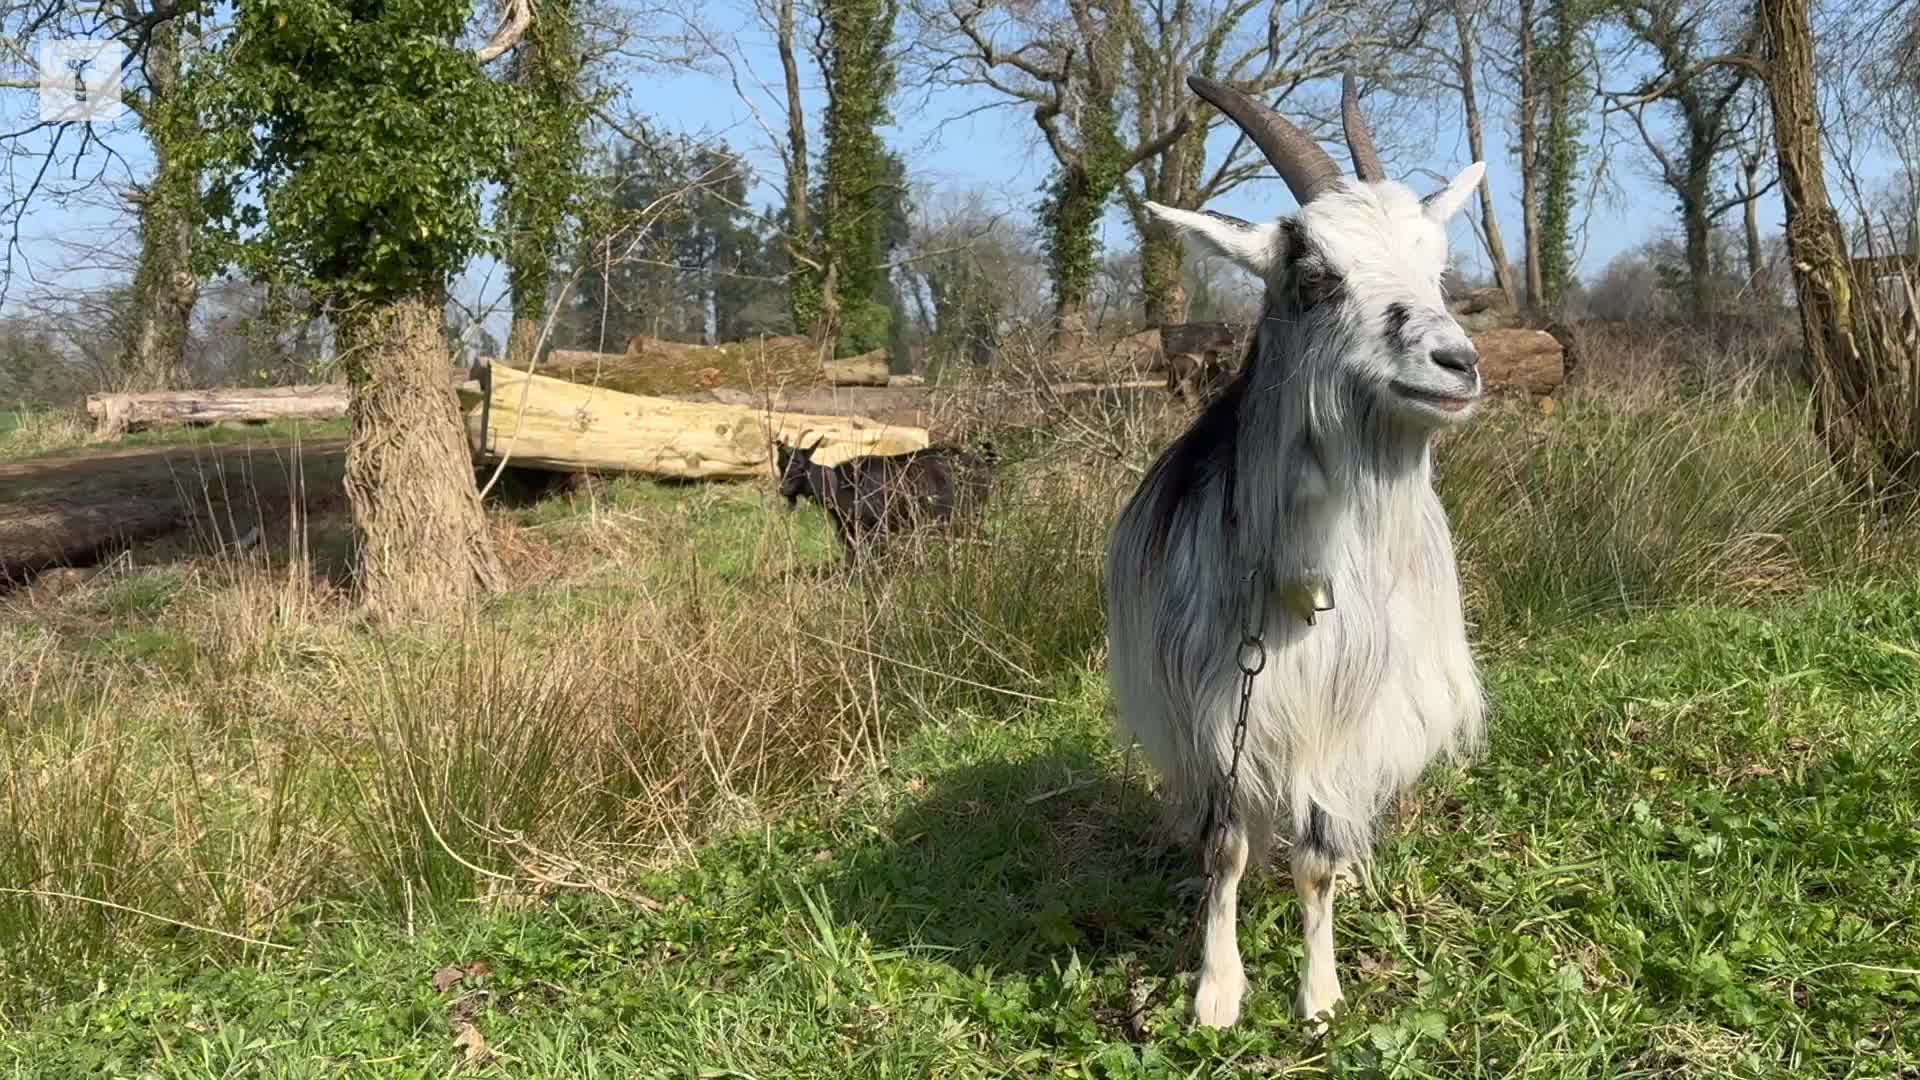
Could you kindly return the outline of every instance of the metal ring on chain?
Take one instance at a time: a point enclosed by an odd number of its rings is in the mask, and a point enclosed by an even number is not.
[[[1250,676],[1257,675],[1263,670],[1267,660],[1263,642],[1258,637],[1249,635],[1240,642],[1236,655],[1236,662],[1242,674]]]

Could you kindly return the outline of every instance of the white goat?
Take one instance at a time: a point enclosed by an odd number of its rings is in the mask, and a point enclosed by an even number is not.
[[[1357,175],[1347,178],[1315,141],[1266,106],[1235,90],[1194,76],[1188,85],[1233,120],[1270,161],[1301,204],[1297,215],[1268,225],[1148,204],[1153,215],[1265,280],[1265,309],[1242,371],[1149,470],[1117,520],[1108,555],[1110,666],[1122,733],[1138,740],[1161,773],[1178,819],[1209,845],[1203,957],[1193,1005],[1200,1024],[1224,1027],[1237,1021],[1246,984],[1234,926],[1238,886],[1249,859],[1262,860],[1279,828],[1291,833],[1291,870],[1303,910],[1305,961],[1297,1002],[1301,1015],[1318,1019],[1342,998],[1333,955],[1332,890],[1337,873],[1371,853],[1376,818],[1442,752],[1468,749],[1479,736],[1485,704],[1467,637],[1448,521],[1431,484],[1430,443],[1436,431],[1472,416],[1483,393],[1476,350],[1444,305],[1440,280],[1448,261],[1447,223],[1467,201],[1485,171],[1478,161],[1424,200],[1385,176],[1348,76],[1344,89],[1346,135]],[[1243,752],[1229,805],[1227,780],[1240,704],[1242,628],[1264,625],[1264,666],[1253,681]],[[1258,572],[1258,606],[1249,591],[1249,574]]]

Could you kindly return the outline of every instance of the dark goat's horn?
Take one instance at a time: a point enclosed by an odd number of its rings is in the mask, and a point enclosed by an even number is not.
[[[1343,76],[1342,118],[1345,137],[1350,150],[1357,178],[1364,182],[1378,182],[1386,179],[1385,171],[1367,124],[1360,110],[1356,82],[1351,72]]]
[[[1341,170],[1314,139],[1273,110],[1241,91],[1197,75],[1190,75],[1187,81],[1193,91],[1227,115],[1260,150],[1286,183],[1298,203],[1304,205],[1339,183]]]

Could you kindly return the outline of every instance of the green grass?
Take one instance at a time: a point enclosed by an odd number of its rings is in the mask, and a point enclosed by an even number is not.
[[[90,991],[21,1015],[0,1032],[0,1057],[17,1076],[439,1076],[458,1060],[457,1024],[472,1023],[496,1056],[478,1071],[497,1076],[1359,1075],[1376,1076],[1912,1076],[1920,1057],[1920,656],[1920,590],[1836,591],[1760,613],[1696,608],[1565,632],[1492,669],[1493,742],[1472,768],[1440,771],[1402,816],[1369,877],[1339,901],[1338,949],[1351,1007],[1319,1042],[1286,1015],[1299,951],[1292,895],[1272,876],[1249,891],[1240,926],[1255,993],[1242,1028],[1224,1035],[1187,1030],[1176,985],[1135,1045],[1103,1016],[1126,1003],[1130,979],[1160,980],[1181,961],[1185,922],[1166,886],[1192,869],[1154,849],[1145,780],[1105,743],[1104,692],[1095,678],[994,719],[927,724],[861,777],[852,794],[705,846],[680,868],[639,876],[626,887],[649,901],[566,894],[417,910],[413,919],[315,916],[277,935],[290,951],[248,951],[213,966],[193,959],[206,942],[185,931],[138,963],[89,972]],[[441,993],[434,973],[478,961],[491,972]]]
[[[27,411],[0,411],[0,461],[24,461],[43,456],[68,453],[94,445],[109,449],[134,449],[146,447],[212,447],[346,438],[348,431],[347,420],[278,420],[255,425],[201,427],[165,427],[127,434],[104,444],[91,443],[92,424],[84,415],[73,410]]]
[[[980,534],[925,546],[880,572],[848,576],[818,508],[783,513],[765,486],[597,482],[495,505],[511,587],[457,627],[380,632],[357,623],[340,596],[255,558],[205,560],[105,577],[0,628],[0,889],[0,935],[0,1076],[781,1076],[1920,1076],[1920,588],[1910,527],[1866,518],[1834,483],[1791,406],[1575,398],[1555,417],[1504,411],[1446,444],[1439,462],[1495,708],[1488,752],[1465,771],[1442,767],[1402,810],[1371,874],[1339,902],[1338,951],[1351,1007],[1319,1041],[1287,1015],[1300,945],[1285,877],[1271,874],[1243,892],[1242,941],[1255,990],[1242,1027],[1224,1035],[1185,1028],[1188,912],[1168,889],[1196,868],[1160,848],[1145,766],[1109,745],[1099,555],[1123,477],[1034,440]],[[1136,982],[1162,993],[1138,1043],[1112,1021]],[[435,972],[478,963],[485,973],[436,989]],[[461,1066],[467,1025],[492,1051]]]

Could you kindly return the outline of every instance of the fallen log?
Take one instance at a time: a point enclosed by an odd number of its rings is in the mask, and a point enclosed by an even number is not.
[[[822,367],[827,384],[833,386],[852,386],[883,387],[889,385],[889,366],[888,355],[885,350],[876,350],[853,357],[826,361]]]
[[[641,336],[630,339],[625,353],[555,349],[533,370],[568,381],[646,396],[691,392],[723,386],[752,387],[885,386],[888,382],[888,357],[884,349],[842,359],[823,359],[821,348],[807,337],[787,336],[708,346],[675,342]]]
[[[830,465],[861,454],[896,454],[926,447],[930,440],[925,427],[886,424],[863,416],[777,411],[748,405],[690,402],[587,386],[494,364],[459,390],[469,438],[478,460],[557,471],[634,472],[679,479],[746,478],[771,475],[773,441],[818,443],[814,461]]]
[[[285,387],[91,394],[86,400],[86,412],[95,420],[97,437],[110,437],[155,426],[206,425],[223,422],[261,423],[286,419],[328,420],[346,416],[349,391],[345,385],[306,385]]]
[[[765,411],[865,417],[883,423],[924,428],[943,439],[961,435],[969,419],[991,414],[1005,420],[1018,410],[1057,404],[1081,404],[1101,401],[1116,404],[1163,396],[1164,382],[1135,380],[1115,383],[1059,383],[1042,387],[932,387],[894,381],[883,387],[804,388],[760,392],[724,387],[671,395],[674,400],[746,407]]]
[[[1480,367],[1487,390],[1496,394],[1524,394],[1537,398],[1550,396],[1558,390],[1567,377],[1565,349],[1560,341],[1547,332],[1527,329],[1488,329],[1470,335],[1480,355]]]

